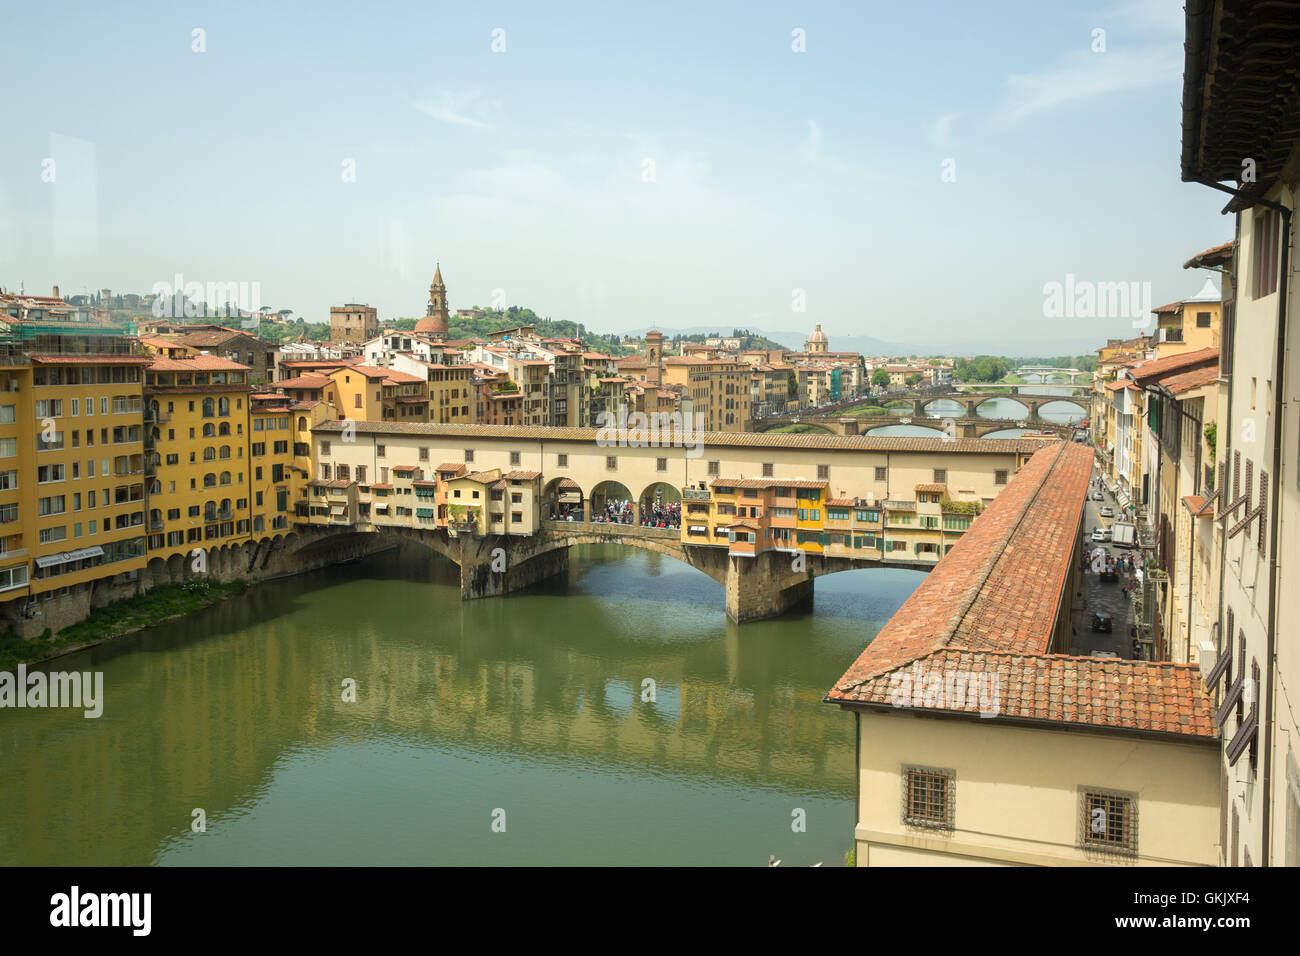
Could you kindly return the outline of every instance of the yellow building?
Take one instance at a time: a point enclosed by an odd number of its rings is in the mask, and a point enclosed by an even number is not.
[[[689,400],[691,410],[696,416],[701,428],[712,431],[735,432],[744,431],[751,417],[750,394],[751,366],[743,361],[713,360],[688,357],[672,357],[662,360],[662,383],[682,387],[683,398]]]
[[[149,490],[149,545],[151,558],[187,554],[198,548],[207,550],[250,540],[252,517],[248,451],[250,412],[248,366],[209,355],[185,359],[155,358],[146,371],[145,392]]]
[[[1211,348],[1216,349],[1220,348],[1221,306],[1220,292],[1207,282],[1207,287],[1194,297],[1162,306],[1154,310],[1158,325],[1156,349],[1156,357],[1161,358]]]

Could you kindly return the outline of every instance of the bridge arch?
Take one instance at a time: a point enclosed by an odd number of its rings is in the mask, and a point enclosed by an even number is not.
[[[681,506],[681,490],[667,481],[658,481],[650,484],[642,492],[638,500],[639,510],[638,516],[639,522],[643,524],[648,520],[655,520],[655,506],[660,508],[659,518],[666,527],[676,528],[680,526]]]
[[[635,504],[636,500],[630,490],[622,483],[614,479],[607,479],[594,486],[590,496],[590,518],[595,519],[602,519],[606,516],[609,503],[627,501]]]
[[[543,518],[573,516],[574,520],[582,520],[585,516],[585,496],[581,487],[576,481],[567,477],[557,477],[548,482],[541,493],[542,509],[541,513]]]

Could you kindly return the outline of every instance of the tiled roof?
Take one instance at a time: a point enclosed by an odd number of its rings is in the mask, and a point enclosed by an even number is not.
[[[449,471],[454,472],[458,471],[465,467],[464,463],[456,462],[445,462],[439,464],[435,470],[439,472]]]
[[[915,486],[915,491],[928,492],[945,492],[947,487],[944,483],[936,483],[922,483]]]
[[[172,358],[156,356],[149,368],[150,371],[249,371],[250,367],[236,362],[214,356],[204,355],[198,355],[193,357],[179,358]]]
[[[728,487],[752,489],[781,488],[826,488],[829,482],[822,480],[771,478],[719,478],[712,479],[711,487]]]
[[[1220,377],[1217,363],[1165,378],[1159,382],[1160,387],[1168,391],[1172,394],[1178,394],[1214,383]]]
[[[1142,391],[1135,383],[1128,379],[1125,379],[1105,384],[1106,389],[1112,391],[1117,391],[1123,389],[1131,389],[1137,391]]]
[[[418,466],[399,465],[397,466],[393,466],[392,471],[395,472],[413,472],[418,470]]]
[[[327,480],[325,479],[316,479],[309,482],[309,486],[316,487],[339,488],[346,488],[356,483],[350,480],[342,479]]]
[[[156,360],[151,356],[104,354],[88,354],[84,355],[29,355],[30,360],[35,364],[44,365],[95,365],[112,364],[135,365],[150,365]]]
[[[1201,365],[1217,361],[1219,354],[1218,349],[1206,348],[1195,351],[1168,356],[1164,358],[1142,363],[1132,368],[1130,372],[1132,379],[1140,385],[1180,372],[1189,370]]]
[[[1184,263],[1184,268],[1198,268],[1219,266],[1231,260],[1233,255],[1233,242],[1230,241],[1200,252]]]
[[[1208,699],[1202,692],[1198,666],[1063,655],[1039,655],[990,650],[944,649],[929,654],[898,670],[871,678],[853,688],[851,699],[860,703],[991,715],[989,719],[1030,720],[1094,728],[1167,734],[1213,739],[1216,735]],[[956,684],[958,674],[976,676],[974,683]],[[940,692],[934,678],[945,681]]]
[[[803,448],[852,451],[904,452],[909,451],[928,452],[941,451],[946,454],[1032,454],[1041,447],[1041,442],[1016,439],[973,439],[917,438],[898,436],[845,436],[805,433],[705,432],[695,432],[695,439],[710,447],[740,447]],[[369,421],[354,421],[355,432],[362,434],[539,441],[578,441],[595,443],[599,439],[626,439],[626,433],[609,436],[601,429],[594,428],[440,423],[412,423]],[[323,433],[343,431],[342,422],[325,422],[314,427]]]
[[[520,480],[524,481],[535,480],[541,477],[541,472],[536,471],[516,470],[507,473],[502,476],[505,480]]]
[[[893,706],[901,677],[914,674],[949,676],[956,672],[996,675],[997,719],[1025,719],[1103,729],[1152,732],[1197,737],[1214,737],[1208,702],[1200,690],[1199,670],[1193,666],[1049,654],[1057,627],[1063,589],[1068,583],[1092,466],[1092,449],[1076,443],[1057,443],[1035,454],[914,592],[826,696],[828,701]],[[935,709],[974,713],[980,705],[939,699]]]
[[[1180,311],[1183,306],[1183,301],[1177,301],[1163,305],[1152,310],[1154,314],[1174,313]]]
[[[849,507],[853,506],[855,498],[827,498],[825,502],[827,506],[844,507]]]

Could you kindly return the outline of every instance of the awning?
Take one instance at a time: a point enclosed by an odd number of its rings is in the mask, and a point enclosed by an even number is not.
[[[104,554],[102,547],[96,546],[79,549],[36,558],[37,567],[45,568],[92,557],[100,556]]]
[[[386,503],[376,504],[375,509],[376,513],[387,513],[389,509],[389,504]]]
[[[416,511],[416,517],[421,518],[431,518],[435,517],[435,509],[418,508]]]
[[[696,532],[707,532],[707,526],[689,526],[688,531],[693,533]]]
[[[346,505],[340,504],[332,504],[330,507],[330,511],[331,515],[342,515],[346,513]]]

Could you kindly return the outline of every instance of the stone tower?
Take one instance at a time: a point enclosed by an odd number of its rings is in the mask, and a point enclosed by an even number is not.
[[[429,292],[429,299],[426,309],[426,315],[416,323],[415,331],[422,334],[444,338],[449,332],[449,312],[447,304],[446,289],[441,276],[439,263],[436,268]]]
[[[657,385],[662,383],[662,349],[663,337],[662,333],[656,330],[650,330],[645,337],[646,381]]]

